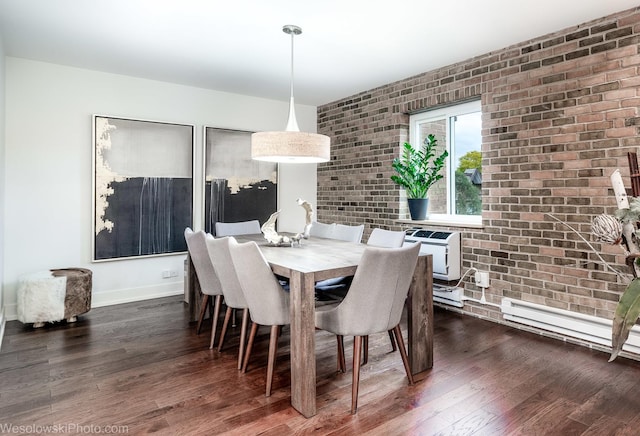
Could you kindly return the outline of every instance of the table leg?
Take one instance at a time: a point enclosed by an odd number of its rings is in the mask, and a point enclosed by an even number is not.
[[[290,348],[291,368],[291,400],[292,406],[307,418],[314,416],[316,412],[316,371],[315,348],[315,305],[314,286],[315,282],[313,274],[304,274],[293,270],[290,276],[290,311],[291,315],[290,338],[291,344]]]
[[[413,375],[418,374],[433,367],[433,336],[434,332],[433,319],[433,268],[431,255],[419,256],[409,292],[407,301],[408,341],[409,364]]]

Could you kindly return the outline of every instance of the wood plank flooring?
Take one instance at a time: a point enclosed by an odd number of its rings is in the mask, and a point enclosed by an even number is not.
[[[223,434],[252,435],[326,434],[340,435],[639,435],[640,427],[640,362],[621,358],[609,364],[607,354],[436,308],[434,368],[414,386],[408,386],[399,353],[391,353],[387,333],[370,338],[369,363],[362,368],[358,415],[350,415],[351,369],[345,374],[336,373],[335,338],[326,332],[316,332],[318,415],[307,420],[290,407],[288,344],[288,328],[283,329],[271,398],[264,397],[269,328],[260,328],[247,374],[236,370],[239,327],[233,328],[222,353],[208,350],[210,322],[206,322],[199,337],[189,319],[188,308],[178,296],[90,310],[75,324],[61,323],[34,330],[16,321],[7,323],[0,359],[0,434],[32,434],[36,433],[93,434],[110,432],[118,434],[204,435]],[[352,341],[346,341],[347,362],[351,362]]]

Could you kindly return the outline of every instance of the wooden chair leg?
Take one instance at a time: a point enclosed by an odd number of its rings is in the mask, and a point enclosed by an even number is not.
[[[206,294],[204,294],[202,298],[198,321],[196,331],[198,336],[200,334],[202,322],[206,311],[210,296]]]
[[[362,345],[363,345],[362,336],[354,336],[353,363],[352,390],[352,399],[351,414],[355,414],[357,411],[357,405],[359,382],[360,368]]]
[[[369,337],[368,336],[364,336],[363,339],[363,360],[362,365],[364,365],[368,363],[368,348],[369,340],[368,342]]]
[[[215,302],[212,317],[212,329],[211,334],[210,349],[212,349],[216,334],[217,330],[217,326],[222,300],[223,295],[217,295],[215,298]]]
[[[228,327],[229,321],[231,317],[232,309],[231,307],[227,307],[220,336],[219,340],[218,349],[217,347],[218,352],[221,352]],[[212,345],[213,347],[213,342]]]
[[[278,333],[278,325],[273,325],[275,326],[271,326],[270,339],[268,355],[267,377],[266,384],[266,395],[268,398],[271,394],[271,392],[273,377],[275,364],[277,351]]]
[[[393,330],[396,342],[397,342],[398,346],[409,382],[410,386],[414,384],[414,381],[409,364],[401,329],[398,324]]]
[[[397,350],[396,342],[394,339],[394,335],[392,330],[389,330],[388,333],[392,348],[392,352],[398,351]]]
[[[338,371],[344,373],[346,372],[346,368],[343,337],[342,335],[336,335],[337,343],[337,366]]]
[[[242,362],[244,355],[246,336],[247,326],[249,318],[248,308],[243,309],[242,322],[240,337],[239,351],[238,360],[238,370],[242,369]]]
[[[245,353],[244,360],[242,368],[242,372],[246,374],[248,363],[248,361],[251,353],[254,340],[257,332],[258,326],[259,325],[252,321],[252,325],[250,333],[246,351]]]

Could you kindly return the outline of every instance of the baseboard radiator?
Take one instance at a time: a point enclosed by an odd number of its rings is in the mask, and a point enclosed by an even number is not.
[[[611,335],[612,321],[597,317],[518,300],[503,297],[501,307],[504,319],[514,322],[534,327],[607,347],[611,347]],[[623,348],[624,351],[640,355],[640,327],[637,325],[632,328],[630,335]]]
[[[433,300],[434,302],[457,307],[462,308],[464,305],[462,298],[464,294],[464,289],[460,287],[447,286],[434,283],[433,286]]]

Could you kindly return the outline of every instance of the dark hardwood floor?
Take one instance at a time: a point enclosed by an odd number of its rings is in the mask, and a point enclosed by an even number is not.
[[[225,433],[244,435],[332,434],[431,435],[640,435],[640,362],[621,358],[607,364],[607,354],[436,308],[434,368],[414,386],[408,386],[399,354],[391,353],[387,333],[370,338],[369,363],[362,369],[358,415],[350,415],[351,372],[336,374],[335,338],[328,333],[317,331],[317,367],[318,415],[307,420],[290,407],[288,348],[288,328],[283,329],[271,398],[264,397],[268,327],[260,330],[247,374],[237,371],[238,327],[232,329],[226,350],[220,353],[208,349],[209,322],[199,337],[195,332],[195,323],[188,322],[188,310],[179,296],[90,310],[75,325],[62,323],[35,330],[16,321],[8,322],[0,355],[0,434],[32,434],[39,433],[92,434],[109,432],[120,434],[207,435]],[[346,341],[347,358],[350,363],[352,342]]]

